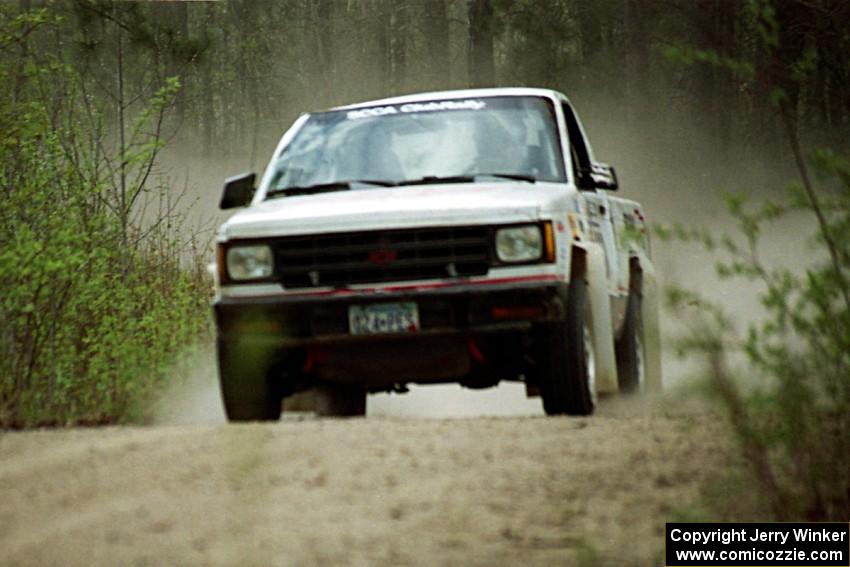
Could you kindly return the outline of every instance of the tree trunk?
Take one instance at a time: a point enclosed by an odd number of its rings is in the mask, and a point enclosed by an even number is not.
[[[182,126],[185,122],[187,99],[186,93],[191,91],[189,88],[189,79],[191,75],[190,68],[190,61],[178,60],[177,73],[181,82],[181,87],[176,96],[175,102],[178,124]],[[174,2],[175,20],[174,24],[175,28],[176,41],[180,44],[184,44],[188,42],[189,38],[189,27],[188,2]],[[177,51],[184,52],[184,48]]]
[[[316,12],[317,21],[315,27],[316,33],[315,38],[318,51],[319,71],[321,75],[322,87],[322,95],[320,96],[321,106],[327,106],[332,104],[331,100],[335,75],[335,60],[334,56],[335,44],[334,14],[335,6],[333,0],[321,0],[317,3]]]
[[[717,109],[717,120],[716,127],[720,147],[723,152],[724,161],[730,157],[729,152],[733,146],[735,117],[739,116],[738,78],[730,75],[727,71],[718,69],[718,72],[725,74],[721,79],[718,91],[718,102],[726,110]],[[736,24],[739,19],[741,6],[739,0],[719,0],[717,4],[718,13],[715,22],[715,28],[717,36],[718,50],[722,56],[735,57],[739,51],[736,30]]]
[[[424,2],[426,13],[424,21],[425,25],[425,38],[428,61],[427,70],[427,78],[431,88],[435,88],[439,85],[444,86],[451,84],[451,69],[449,51],[449,23],[446,4],[446,0],[433,0]]]
[[[390,51],[390,64],[393,90],[397,93],[402,91],[406,88],[407,80],[407,37],[409,33],[409,7],[406,1],[394,3],[391,16]]]
[[[625,0],[625,31],[624,51],[625,59],[625,107],[628,113],[628,121],[633,127],[641,129],[643,120],[648,119],[647,112],[650,103],[649,98],[649,51],[648,47],[649,35],[646,30],[647,13],[645,3],[640,0]]]
[[[598,13],[598,6],[594,0],[575,0],[576,11],[579,25],[580,46],[581,60],[583,66],[588,70],[598,61],[603,42],[601,23]],[[627,27],[629,23],[629,18],[627,13],[626,20]]]
[[[198,94],[199,98],[202,145],[202,150],[205,157],[211,157],[213,150],[213,141],[215,133],[215,112],[213,96],[216,84],[213,75],[214,64],[211,58],[205,58],[199,70],[202,80],[198,82],[203,86]],[[204,7],[203,29],[204,43],[210,48],[209,30],[216,19],[215,11],[216,7],[214,3],[206,3]]]
[[[702,62],[694,65],[693,70],[693,110],[698,131],[702,133],[711,146],[716,144],[717,122],[716,105],[718,96],[717,89],[717,67],[711,64]],[[716,0],[695,4],[696,15],[700,38],[699,47],[716,51],[718,47],[715,36]]]
[[[13,101],[16,103],[20,101],[21,96],[26,79],[24,67],[29,55],[29,49],[28,40],[25,36],[19,44],[19,58],[15,70],[13,97]],[[19,0],[19,13],[23,14],[30,11],[31,7],[31,0]]]
[[[495,86],[494,45],[494,13],[492,4],[490,0],[469,0],[468,8],[469,24],[469,75],[470,85],[474,87],[484,87]]]
[[[376,60],[378,68],[377,73],[381,86],[381,92],[386,93],[391,89],[391,68],[390,61],[391,57],[390,46],[390,33],[391,19],[390,6],[384,2],[378,2],[377,11],[377,17],[378,21],[376,39],[376,45],[377,55]]]
[[[813,29],[812,10],[792,0],[778,0],[776,4],[776,20],[779,30],[778,46],[775,53],[773,69],[771,71],[773,78],[772,84],[783,90],[787,98],[786,111],[787,115],[786,119],[790,120],[796,130],[799,121],[800,81],[795,78],[791,67],[799,61],[805,48],[807,31]]]
[[[155,55],[159,59],[161,50],[165,62],[164,77],[160,78],[164,82],[165,77],[178,77],[181,83],[181,88],[175,99],[175,107],[178,124],[184,124],[186,105],[186,80],[188,63],[182,56],[185,52],[183,47],[188,38],[188,2],[163,2],[150,4],[152,10],[151,21],[155,23],[157,40],[154,45]]]

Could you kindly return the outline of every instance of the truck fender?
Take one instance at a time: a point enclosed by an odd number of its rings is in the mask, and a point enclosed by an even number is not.
[[[588,287],[591,310],[591,331],[593,348],[595,355],[595,376],[596,390],[598,394],[609,394],[618,392],[618,380],[610,304],[606,271],[606,260],[604,251],[600,245],[588,242],[574,245],[573,255],[574,265],[584,265],[584,274],[573,274],[572,277],[584,277]],[[583,255],[584,262],[576,262],[578,255]]]
[[[659,313],[660,303],[657,274],[653,264],[642,251],[635,254],[641,274],[640,282],[642,331],[641,342],[643,346],[645,381],[644,388],[647,393],[659,393],[662,389],[661,338]]]

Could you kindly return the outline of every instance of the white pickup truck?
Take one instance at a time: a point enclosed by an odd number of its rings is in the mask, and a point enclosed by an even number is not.
[[[217,236],[215,313],[221,394],[230,421],[279,419],[284,398],[312,389],[318,415],[353,416],[365,414],[368,392],[407,391],[407,385],[454,382],[472,388],[492,387],[504,380],[524,380],[528,395],[540,395],[546,414],[586,415],[592,413],[600,394],[661,388],[657,295],[644,214],[639,203],[610,195],[619,186],[613,168],[596,161],[577,116],[564,94],[542,89],[504,88],[427,93],[379,100],[302,115],[282,137],[258,186],[253,173],[227,179],[220,208],[245,207],[221,226]]]

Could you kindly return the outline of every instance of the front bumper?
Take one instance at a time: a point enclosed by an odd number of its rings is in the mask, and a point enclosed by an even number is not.
[[[284,294],[266,297],[221,298],[213,305],[219,336],[223,340],[251,338],[273,342],[288,347],[383,341],[415,340],[419,338],[445,336],[475,336],[484,334],[528,331],[536,324],[563,320],[566,301],[566,283],[557,281],[446,287],[438,289],[320,295]],[[401,301],[415,301],[419,309],[420,330],[414,333],[361,335],[350,335],[348,327],[348,306]]]

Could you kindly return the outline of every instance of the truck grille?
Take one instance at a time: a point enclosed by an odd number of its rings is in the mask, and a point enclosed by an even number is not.
[[[488,227],[450,227],[392,231],[382,231],[290,237],[275,241],[275,257],[278,276],[286,288],[335,287],[352,284],[435,279],[487,274],[491,261],[490,246],[492,230]]]

